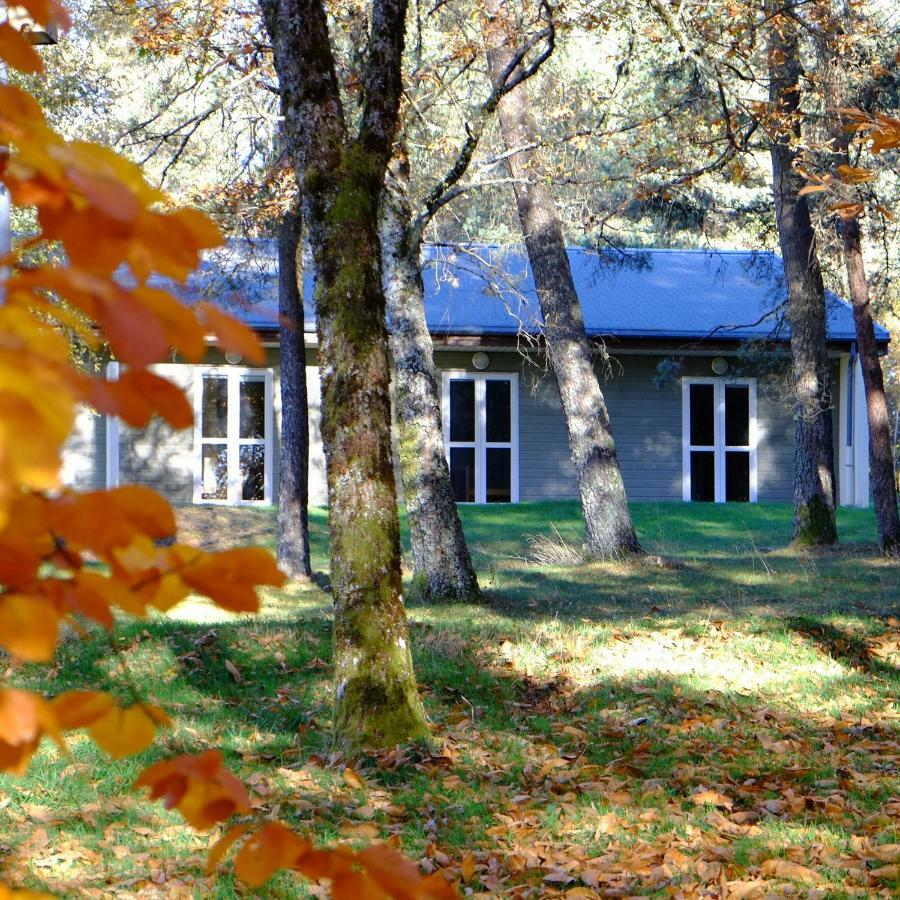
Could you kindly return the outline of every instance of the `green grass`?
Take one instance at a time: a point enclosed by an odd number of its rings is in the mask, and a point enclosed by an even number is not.
[[[25,778],[0,780],[3,878],[72,896],[150,892],[229,897],[239,890],[226,870],[215,880],[202,876],[207,835],[191,835],[176,816],[128,791],[140,767],[168,752],[222,747],[234,771],[249,783],[260,815],[275,814],[322,842],[396,836],[405,852],[429,866],[457,868],[470,852],[476,868],[468,887],[491,895],[554,896],[579,885],[598,894],[685,895],[758,880],[770,894],[817,889],[820,896],[891,896],[900,886],[877,848],[900,841],[900,731],[898,727],[900,569],[876,554],[871,512],[841,509],[839,551],[788,551],[792,511],[786,506],[644,504],[633,507],[640,539],[654,559],[548,567],[529,560],[529,536],[558,534],[577,545],[581,524],[576,503],[461,509],[485,594],[483,604],[410,608],[416,665],[435,736],[434,746],[350,761],[331,755],[330,618],[327,578],[267,595],[260,617],[228,617],[203,601],[187,601],[167,617],[121,622],[114,634],[116,659],[102,633],[64,643],[52,668],[25,667],[7,672],[7,681],[54,693],[85,684],[125,695],[129,679],[176,720],[166,744],[133,760],[111,763],[87,740],[74,741],[70,759],[44,746]],[[184,529],[198,541],[273,543],[271,510],[181,509]],[[326,516],[316,509],[311,516],[314,564],[323,573],[327,563]],[[303,895],[295,880],[282,874],[258,893],[269,898]],[[348,763],[366,780],[362,791],[342,777]],[[228,673],[226,659],[240,671],[240,684]]]

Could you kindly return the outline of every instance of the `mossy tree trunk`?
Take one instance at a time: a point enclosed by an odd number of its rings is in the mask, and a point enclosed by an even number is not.
[[[334,625],[335,733],[341,745],[382,747],[426,735],[428,730],[414,675],[401,588],[399,524],[392,463],[390,421],[390,378],[377,211],[397,125],[406,0],[375,0],[371,9],[371,27],[361,80],[363,91],[359,131],[350,136],[342,105],[323,0],[259,0],[273,45],[287,144],[303,200],[303,221],[313,255],[323,408],[322,433],[327,469]]]
[[[281,423],[280,462],[276,553],[279,566],[292,579],[308,579],[311,575],[308,517],[309,434],[302,287],[302,266],[300,245],[301,221],[299,211],[291,210],[284,214],[278,234]]]
[[[787,293],[787,316],[791,331],[792,370],[795,395],[794,515],[793,540],[799,545],[826,545],[836,543],[834,460],[831,382],[826,343],[826,313],[824,287],[807,197],[799,193],[805,183],[794,166],[800,134],[801,67],[796,23],[775,13],[769,27],[769,80],[772,182],[777,228],[784,265]]]
[[[439,384],[431,337],[426,323],[421,258],[421,241],[414,236],[409,198],[409,169],[404,150],[397,151],[389,166],[381,212],[381,233],[384,267],[384,280],[393,364],[393,395],[399,442],[399,457],[412,546],[415,591],[432,600],[454,601],[471,600],[479,597],[479,588],[455,502],[443,438]]]
[[[585,330],[581,306],[574,283],[556,204],[542,177],[540,151],[520,149],[538,146],[539,140],[524,82],[504,95],[499,108],[503,141],[510,152],[508,163],[513,179],[520,223],[544,322],[544,334],[550,363],[556,379],[566,423],[572,459],[576,471],[586,529],[588,551],[599,559],[641,552],[632,521],[619,465],[608,412],[594,365],[594,354]],[[513,52],[499,40],[488,54],[492,80],[496,83],[508,66]],[[502,35],[506,29],[498,26],[497,33]]]

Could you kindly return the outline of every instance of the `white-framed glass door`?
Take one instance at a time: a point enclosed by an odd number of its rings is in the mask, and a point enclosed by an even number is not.
[[[479,503],[518,502],[518,376],[514,373],[491,373],[443,372],[442,414],[444,437],[454,495],[457,502]]]
[[[273,449],[272,374],[270,370],[223,367],[199,369],[195,380],[195,444],[194,501],[202,503],[243,504],[268,504],[272,503]]]
[[[751,378],[683,378],[683,500],[697,502],[757,502],[757,445],[756,380]]]

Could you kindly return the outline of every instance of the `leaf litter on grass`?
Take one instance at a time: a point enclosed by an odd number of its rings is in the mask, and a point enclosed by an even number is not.
[[[471,896],[545,897],[672,896],[676,897],[897,896],[900,859],[900,732],[896,702],[898,622],[888,619],[851,626],[820,621],[826,632],[781,622],[692,621],[607,627],[582,623],[515,624],[503,619],[468,631],[457,617],[429,613],[428,638],[417,647],[422,686],[439,744],[348,759],[328,748],[327,627],[321,620],[287,628],[247,623],[185,633],[163,641],[171,658],[169,686],[183,692],[175,732],[194,749],[225,739],[257,815],[283,818],[321,843],[389,841],[417,859],[423,872],[448,870]],[[220,835],[192,835],[171,816],[130,795],[105,799],[86,817],[56,816],[66,784],[47,777],[0,810],[11,840],[4,868],[8,877],[67,894],[90,896],[206,896],[215,886],[202,870],[205,851]],[[128,825],[110,830],[103,804],[127,800]],[[58,775],[73,762],[44,761]],[[227,658],[243,675],[239,683],[224,663]],[[149,653],[155,638],[137,644]]]

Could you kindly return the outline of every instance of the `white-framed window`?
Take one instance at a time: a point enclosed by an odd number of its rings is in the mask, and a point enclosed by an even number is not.
[[[757,501],[757,417],[756,378],[682,378],[683,394],[682,438],[683,454],[683,500],[696,502]]]
[[[503,502],[518,502],[518,376],[514,373],[474,373],[462,371],[444,371],[443,376],[442,417],[445,443],[456,502],[480,503]]]
[[[271,370],[228,366],[197,368],[194,387],[195,434],[194,501],[200,503],[245,504],[271,504],[273,477],[273,383]]]

